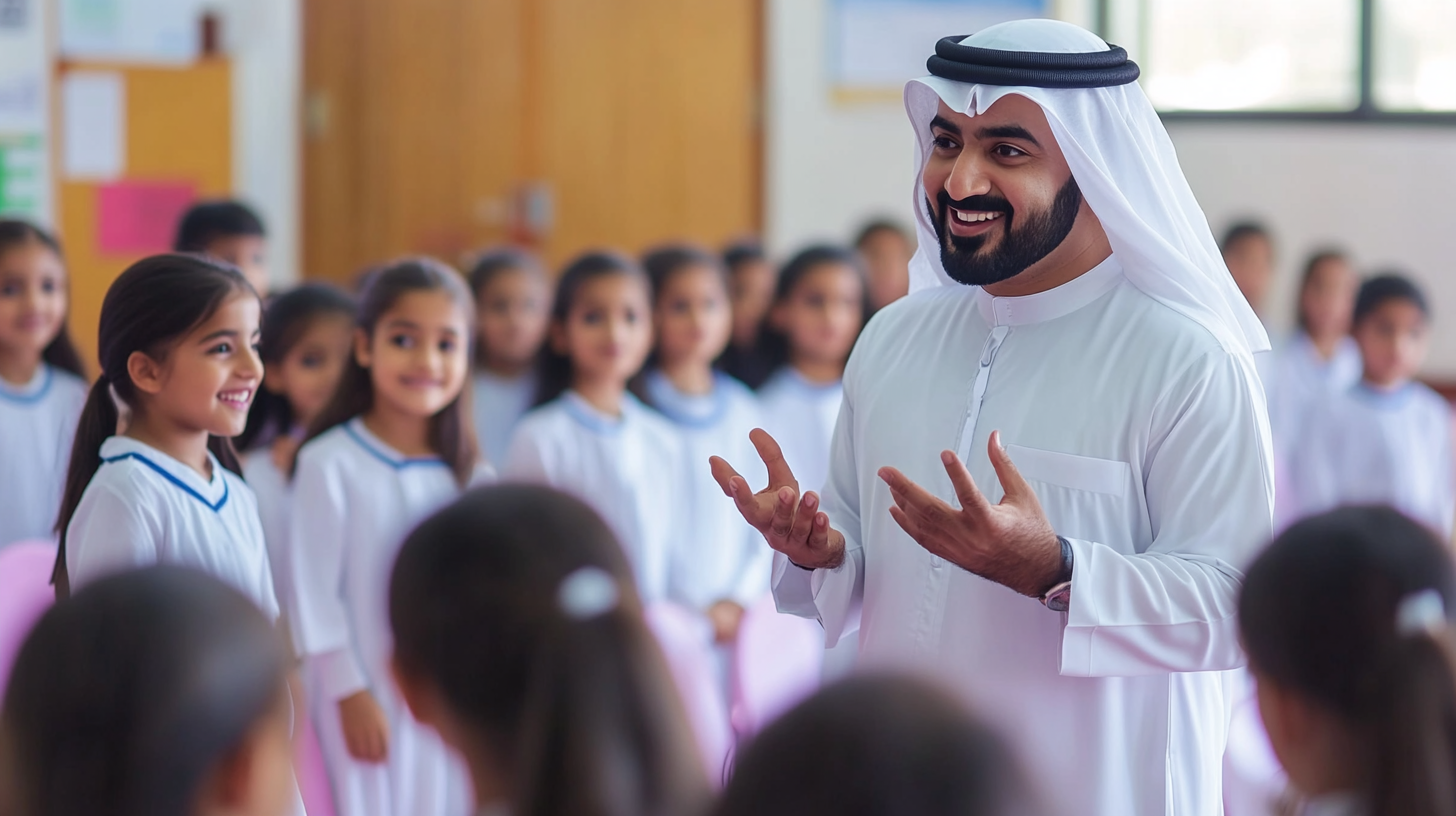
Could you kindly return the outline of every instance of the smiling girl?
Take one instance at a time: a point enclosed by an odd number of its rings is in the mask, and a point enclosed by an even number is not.
[[[468,287],[455,271],[431,258],[401,260],[372,272],[361,294],[351,354],[337,391],[317,419],[297,458],[287,570],[293,598],[290,609],[295,648],[304,658],[312,714],[341,814],[450,816],[471,811],[466,773],[438,736],[413,720],[396,692],[388,667],[392,646],[385,612],[388,575],[403,539],[416,523],[456,498],[467,485],[491,476],[479,460],[466,386],[474,304]]]
[[[68,302],[67,279],[59,245],[54,238],[28,223],[16,220],[0,220],[0,486],[0,547],[21,540],[49,538],[54,529],[76,424],[86,397],[87,387],[79,358],[66,330]]]
[[[252,398],[261,383],[263,367],[256,352],[261,306],[257,295],[238,270],[191,255],[159,255],[141,260],[119,275],[104,297],[99,326],[100,376],[88,394],[75,438],[58,527],[62,537],[54,576],[58,595],[109,572],[156,563],[184,564],[212,574],[240,589],[274,621],[278,611],[255,495],[242,480],[230,439],[243,430]],[[124,435],[114,435],[118,418],[113,393],[132,413]]]

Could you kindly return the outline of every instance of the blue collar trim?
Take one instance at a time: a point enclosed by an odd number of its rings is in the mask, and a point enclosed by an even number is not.
[[[168,481],[215,512],[219,512],[226,505],[230,493],[226,477],[218,471],[222,470],[222,465],[214,460],[213,463],[215,476],[223,480],[223,494],[216,503],[209,502],[204,496],[158,464],[140,453],[130,452],[113,457],[103,459],[103,463],[112,463],[128,459],[136,460],[148,467]]]
[[[13,402],[23,404],[34,404],[45,398],[51,388],[54,378],[54,371],[50,365],[42,364],[44,380],[39,388],[33,393],[23,393],[15,391],[7,384],[0,381],[0,398]]]
[[[622,402],[622,417],[616,418],[606,416],[591,406],[579,395],[572,391],[567,391],[560,399],[568,416],[590,431],[604,435],[615,435],[620,433],[624,425],[632,403],[636,399],[629,393],[624,394]]]
[[[342,426],[345,433],[370,455],[394,469],[399,470],[412,466],[428,465],[441,466],[447,466],[443,460],[437,457],[401,457],[381,449],[368,439],[353,426],[356,420],[352,420]]]
[[[1410,382],[1390,391],[1380,390],[1370,385],[1362,380],[1351,389],[1351,393],[1359,400],[1378,409],[1385,410],[1398,410],[1404,407],[1414,397],[1415,389]]]
[[[713,428],[721,422],[729,410],[729,377],[721,372],[714,372],[712,392],[704,397],[682,394],[661,371],[654,370],[648,376],[646,381],[648,392],[656,409],[677,425],[698,429]],[[694,402],[702,403],[711,400],[711,405],[707,413],[694,413],[689,406]]]

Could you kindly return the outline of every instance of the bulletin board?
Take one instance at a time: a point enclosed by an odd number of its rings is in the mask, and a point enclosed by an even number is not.
[[[127,266],[144,256],[167,250],[178,210],[197,198],[228,196],[232,186],[232,117],[231,66],[225,58],[206,58],[184,67],[144,66],[101,63],[64,63],[58,67],[55,87],[63,88],[67,72],[80,71],[92,76],[118,76],[123,87],[120,143],[124,145],[116,171],[105,178],[76,177],[67,173],[63,157],[66,110],[62,100],[53,106],[52,148],[58,158],[56,177],[56,224],[64,245],[71,284],[70,326],[73,338],[94,373],[99,313],[107,287]]]

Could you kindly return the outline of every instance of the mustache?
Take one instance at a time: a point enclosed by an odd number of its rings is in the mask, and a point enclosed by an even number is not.
[[[952,199],[943,188],[937,195],[937,201],[941,217],[945,217],[947,209],[951,207],[966,211],[991,212],[1002,212],[1009,215],[1013,213],[1013,209],[1008,200],[1002,197],[988,194],[976,195],[957,200]]]

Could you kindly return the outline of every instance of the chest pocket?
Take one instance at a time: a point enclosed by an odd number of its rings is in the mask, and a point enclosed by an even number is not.
[[[1071,538],[1107,542],[1131,542],[1138,539],[1137,502],[1127,500],[1133,488],[1131,467],[1126,462],[1096,458],[1008,444],[1007,451],[1023,477],[1031,483],[1049,520],[1058,533]]]
[[[1009,444],[1006,451],[1025,479],[1062,487],[1120,498],[1126,495],[1130,479],[1130,466],[1124,462],[1050,451]]]

